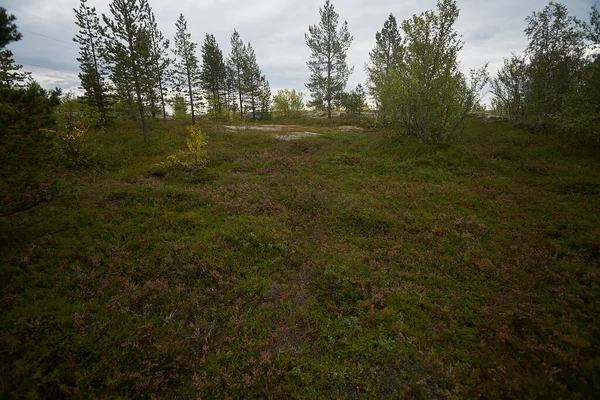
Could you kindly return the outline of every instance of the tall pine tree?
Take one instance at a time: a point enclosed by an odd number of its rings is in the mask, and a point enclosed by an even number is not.
[[[311,49],[311,60],[306,63],[312,74],[306,86],[310,91],[313,98],[325,101],[329,119],[331,117],[332,103],[339,98],[340,94],[344,91],[349,76],[353,70],[348,68],[346,61],[346,55],[353,38],[348,31],[346,20],[338,31],[338,21],[339,17],[330,1],[326,0],[324,8],[320,9],[320,24],[309,26],[309,33],[305,35],[306,44]]]
[[[392,13],[390,14],[381,31],[376,33],[376,43],[373,49],[369,54],[369,63],[366,68],[368,77],[369,91],[379,105],[379,101],[377,97],[378,88],[388,75],[391,68],[402,60],[400,60],[402,49],[402,40],[399,28],[396,20]]]
[[[192,124],[195,124],[195,111],[199,103],[200,95],[198,88],[200,85],[200,70],[196,53],[197,44],[191,40],[191,35],[187,31],[187,22],[181,13],[176,25],[175,45],[173,52],[177,58],[175,62],[175,70],[174,70],[177,90],[181,92],[186,90],[189,101],[192,120]]]
[[[244,72],[246,67],[245,62],[246,64],[245,46],[237,30],[234,30],[230,40],[231,46],[231,51],[228,62],[232,81],[237,98],[239,101],[239,111],[241,115],[244,115],[244,103],[243,99],[245,94],[244,81]]]
[[[214,35],[206,34],[205,40],[201,50],[202,54],[201,86],[206,95],[206,99],[211,100],[207,103],[212,107],[217,107],[211,111],[221,116],[223,106],[226,105],[227,90],[226,81],[226,76],[227,72],[222,52],[217,43]]]
[[[261,91],[263,87],[263,81],[267,79],[262,74],[257,62],[256,55],[254,49],[249,42],[244,48],[244,58],[243,67],[244,65],[242,76],[243,84],[246,94],[247,109],[251,111],[253,119],[256,119],[260,106]]]
[[[95,8],[87,6],[87,0],[80,0],[80,4],[79,9],[74,9],[76,17],[76,24],[79,28],[79,32],[72,41],[79,43],[80,49],[78,60],[80,64],[80,69],[79,76],[86,100],[88,104],[97,108],[103,125],[107,122],[107,98],[108,88],[106,83],[107,73],[107,67],[102,56],[104,49],[102,39],[103,35],[103,31]]]
[[[261,84],[259,93],[260,111],[261,118],[267,118],[270,114],[271,110],[272,96],[270,87],[269,83],[264,75],[261,78]]]
[[[143,51],[143,41],[147,39],[146,25],[148,17],[147,12],[148,8],[146,0],[113,0],[109,7],[114,19],[111,19],[103,14],[103,19],[111,34],[106,36],[106,55],[112,63],[113,74],[123,73],[125,79],[132,78],[133,88],[141,121],[144,141],[148,141],[148,135],[143,97],[143,67],[145,63],[145,55]]]
[[[27,74],[18,71],[23,67],[15,63],[12,51],[5,48],[9,43],[19,41],[22,37],[21,33],[19,32],[15,23],[16,18],[13,14],[8,14],[6,9],[0,6],[0,87],[12,88],[18,85],[25,80]]]
[[[147,29],[149,37],[150,53],[151,64],[149,71],[152,77],[151,82],[155,84],[155,89],[158,89],[158,95],[160,99],[163,121],[166,124],[166,92],[167,72],[171,62],[167,52],[170,44],[169,40],[165,39],[157,24],[154,13],[149,8],[148,13],[149,17],[148,22]]]

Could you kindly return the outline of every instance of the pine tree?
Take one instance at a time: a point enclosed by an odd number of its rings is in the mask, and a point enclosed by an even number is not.
[[[100,115],[100,122],[105,126],[107,119],[107,96],[108,88],[106,83],[107,73],[107,69],[104,60],[101,56],[104,52],[104,48],[102,40],[103,32],[95,8],[87,6],[87,0],[80,0],[80,4],[79,9],[74,9],[76,17],[76,24],[80,30],[73,40],[80,45],[80,50],[78,60],[80,64],[80,69],[79,76],[86,100],[89,105],[97,108]]]
[[[261,118],[265,118],[269,117],[271,111],[272,97],[271,91],[269,83],[264,75],[261,78],[261,85],[259,93],[260,110],[260,114]]]
[[[162,112],[163,122],[166,123],[166,102],[165,98],[166,94],[167,71],[171,63],[171,59],[169,59],[167,53],[170,43],[168,39],[165,39],[157,24],[154,14],[150,8],[148,11],[149,16],[147,30],[149,35],[151,60],[150,70],[153,78],[152,80],[156,86],[160,100]]]
[[[223,106],[227,104],[226,101],[227,94],[226,77],[227,72],[222,52],[217,43],[214,35],[206,34],[205,40],[202,49],[202,59],[203,61],[201,75],[201,86],[205,93],[207,99],[212,99],[213,101],[208,103],[213,107],[216,106],[217,110],[210,110],[221,116]]]
[[[0,6],[0,87],[12,88],[24,81],[28,74],[19,72],[23,65],[16,64],[14,60],[12,51],[5,48],[9,43],[21,40],[22,36],[15,23],[16,18],[13,14],[8,14],[6,9]]]
[[[244,115],[244,106],[243,98],[245,94],[245,89],[243,83],[246,59],[244,43],[243,43],[237,30],[234,30],[230,40],[231,46],[231,51],[228,62],[230,69],[232,81],[239,103],[239,111],[241,115]]]
[[[195,113],[200,97],[198,90],[200,83],[200,70],[196,53],[197,44],[191,40],[191,35],[187,31],[187,22],[181,13],[176,25],[175,47],[173,51],[177,58],[175,62],[175,78],[178,91],[187,91],[192,119],[192,124],[195,124]]]
[[[324,8],[319,10],[320,16],[320,24],[309,26],[309,33],[305,35],[306,44],[311,49],[311,60],[306,63],[312,74],[309,81],[306,85],[315,99],[322,99],[326,104],[329,119],[331,117],[332,104],[344,90],[349,76],[354,68],[349,69],[346,62],[347,51],[352,42],[353,38],[348,32],[346,20],[338,31],[338,16],[330,0],[326,0]]]
[[[369,54],[370,61],[366,68],[370,93],[374,96],[376,101],[379,103],[377,97],[377,88],[386,77],[393,66],[401,61],[399,58],[401,56],[402,48],[401,34],[394,16],[390,14],[381,31],[376,33],[376,43],[373,49]]]
[[[122,74],[121,78],[132,77],[133,85],[142,126],[144,141],[148,141],[144,102],[142,97],[143,89],[143,73],[142,68],[145,62],[144,54],[142,52],[142,41],[147,38],[145,29],[148,17],[147,12],[147,0],[113,0],[109,7],[114,19],[112,20],[103,14],[103,19],[111,34],[106,36],[106,56],[112,63],[113,74]]]
[[[345,109],[350,116],[354,116],[360,119],[361,114],[366,105],[366,94],[361,84],[358,84],[354,91],[347,92],[342,94],[341,99],[341,104]]]
[[[237,82],[235,69],[232,64],[230,59],[226,64],[226,78],[225,82],[226,86],[226,101],[229,113],[233,113],[237,112],[238,105],[237,100],[238,93],[236,87]]]
[[[247,99],[247,106],[246,108],[251,110],[253,119],[256,119],[257,114],[257,110],[260,105],[261,90],[263,87],[263,81],[267,79],[262,74],[257,62],[255,52],[250,43],[248,43],[244,48],[244,57],[242,75],[243,86],[245,90]]]
[[[150,35],[150,31],[146,27],[140,34],[137,46],[140,57],[140,72],[144,99],[147,104],[147,111],[150,112],[152,119],[155,119],[158,109],[158,105],[157,105],[159,96],[158,91],[158,78],[155,72],[155,67],[158,60],[153,51]]]

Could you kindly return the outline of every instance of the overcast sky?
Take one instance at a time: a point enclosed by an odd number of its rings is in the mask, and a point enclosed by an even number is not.
[[[309,70],[305,63],[309,56],[304,37],[309,25],[319,23],[318,9],[324,5],[324,0],[149,0],[161,29],[167,38],[174,38],[175,22],[181,12],[187,20],[189,30],[199,49],[207,32],[215,35],[225,55],[230,51],[229,39],[234,29],[238,30],[244,42],[251,42],[256,52],[258,63],[269,81],[273,92],[284,88],[306,90],[304,86],[309,77]],[[2,6],[17,17],[17,24],[23,36],[22,41],[9,45],[18,63],[24,64],[24,69],[32,72],[35,79],[45,88],[60,87],[67,91],[79,87],[77,58],[78,46],[71,41],[77,31],[73,8],[79,8],[79,0],[2,0]],[[465,72],[489,61],[489,71],[494,76],[504,57],[515,51],[522,51],[526,44],[524,34],[525,18],[534,11],[542,10],[549,2],[545,0],[459,0],[460,16],[455,28],[463,37],[465,45],[460,57]],[[381,29],[389,14],[393,13],[399,22],[425,10],[435,8],[436,0],[334,0],[333,3],[341,21],[346,20],[354,40],[348,52],[348,64],[356,66],[349,80],[347,89],[353,89],[357,84],[365,81],[364,65],[375,42],[375,33]],[[588,20],[589,10],[598,0],[564,0],[572,15]],[[88,5],[95,6],[100,13],[109,14],[108,0],[88,0]]]

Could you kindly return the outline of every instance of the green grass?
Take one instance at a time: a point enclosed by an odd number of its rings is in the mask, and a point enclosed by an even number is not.
[[[19,153],[20,146],[3,139],[3,185],[6,203],[28,202],[48,187],[56,194],[51,201],[0,219],[1,266],[0,397],[5,398],[471,398],[592,398],[600,392],[600,160],[598,148],[577,144],[558,137],[532,135],[501,123],[473,119],[459,144],[428,146],[413,141],[397,142],[374,130],[344,132],[330,122],[307,128],[322,135],[289,142],[275,140],[273,132],[224,132],[204,125],[210,140],[208,169],[197,173],[168,170],[157,165],[185,146],[185,128],[180,125],[154,125],[148,145],[134,127],[122,124],[93,139],[100,148],[94,168],[78,170],[24,162],[32,159],[52,162],[43,140]]]

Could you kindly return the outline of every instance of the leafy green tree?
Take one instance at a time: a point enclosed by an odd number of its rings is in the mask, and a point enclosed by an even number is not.
[[[347,113],[360,119],[361,114],[363,110],[366,106],[366,94],[361,84],[358,84],[354,91],[347,92],[343,93],[341,97],[341,105],[345,109]]]
[[[106,56],[112,63],[113,74],[120,75],[121,82],[125,79],[132,78],[132,83],[140,118],[145,143],[149,140],[145,113],[145,105],[143,99],[143,68],[146,63],[143,49],[143,41],[147,39],[146,25],[148,18],[147,12],[148,8],[146,0],[114,0],[109,6],[113,19],[103,16],[107,29],[110,33],[105,36]]]
[[[106,81],[108,73],[104,58],[102,56],[104,49],[102,38],[104,34],[99,18],[94,7],[89,7],[86,0],[80,0],[80,4],[79,9],[74,9],[76,20],[76,24],[79,28],[78,34],[74,37],[73,41],[79,44],[80,48],[78,60],[80,64],[80,69],[79,76],[87,104],[97,108],[100,115],[101,122],[104,126],[107,122],[108,102],[107,96],[109,89]]]
[[[226,105],[227,89],[226,80],[227,71],[222,52],[218,45],[214,35],[206,34],[205,40],[202,49],[202,70],[200,75],[201,79],[201,86],[205,93],[209,106],[209,112],[221,116],[223,107]]]
[[[455,0],[438,0],[437,11],[430,10],[403,22],[402,27],[404,35],[402,62],[388,71],[388,75],[378,97],[382,105],[382,109],[390,114],[385,117],[395,126],[404,129],[405,134],[415,134],[425,143],[449,141],[454,139],[464,126],[466,115],[478,101],[478,96],[488,80],[487,66],[471,72],[470,83],[459,68],[458,55],[463,46],[463,42],[453,27],[459,15],[459,10]]]
[[[15,25],[16,17],[12,14],[8,14],[6,8],[0,7],[0,87],[9,88],[18,87],[27,78],[28,74],[19,72],[23,65],[16,64],[14,60],[12,51],[4,48],[9,44],[21,40],[22,35],[18,30],[16,23]]]
[[[176,25],[175,47],[173,51],[177,58],[175,64],[175,71],[176,87],[179,92],[186,91],[190,108],[192,120],[192,124],[195,124],[195,111],[200,105],[201,94],[199,88],[201,84],[201,72],[196,54],[196,50],[197,44],[191,40],[191,35],[187,30],[187,22],[181,13]]]
[[[93,159],[94,154],[89,142],[89,133],[98,127],[102,122],[101,117],[98,111],[97,107],[87,104],[87,99],[83,102],[75,98],[72,93],[67,93],[61,100],[60,104],[54,111],[56,121],[55,138],[59,154],[71,167],[80,167],[88,165]]]
[[[589,23],[584,25],[586,37],[589,42],[589,46],[592,50],[589,55],[584,61],[584,65],[580,74],[573,79],[571,86],[565,95],[562,116],[562,129],[583,136],[600,141],[600,54],[597,52],[600,47],[600,13],[596,4],[591,9]]]
[[[173,115],[174,119],[179,120],[184,120],[182,121],[188,120],[187,104],[185,99],[182,95],[178,94],[174,96],[172,101]]]
[[[390,14],[381,31],[376,33],[376,43],[373,49],[369,54],[369,62],[366,67],[366,71],[368,76],[368,85],[369,91],[379,106],[380,101],[376,98],[379,92],[378,88],[387,77],[391,68],[401,62],[402,46],[402,37],[395,17]]]
[[[492,100],[492,105],[497,114],[508,119],[515,124],[523,121],[525,114],[525,97],[529,87],[528,65],[524,57],[514,54],[509,58],[505,58],[503,67],[498,72],[498,76],[491,81],[491,91],[494,97]]]
[[[304,109],[304,104],[303,102],[304,94],[300,91],[284,89],[285,90],[279,90],[273,99],[273,109],[277,116],[290,117],[297,117]]]
[[[310,25],[308,34],[305,34],[305,41],[311,52],[311,60],[306,63],[311,72],[311,76],[306,86],[310,91],[314,99],[321,99],[325,103],[329,119],[331,116],[332,104],[344,90],[349,76],[354,68],[349,69],[346,62],[346,54],[353,40],[348,30],[346,20],[338,31],[338,21],[339,17],[330,1],[326,0],[324,7],[319,10],[320,16],[319,25]]]
[[[559,123],[559,117],[563,107],[564,98],[574,80],[581,74],[585,49],[585,36],[581,22],[576,18],[570,15],[566,6],[552,1],[541,12],[534,12],[526,19],[527,25],[525,32],[529,42],[526,50],[526,54],[530,61],[529,66],[530,85],[525,100],[527,112],[526,119],[531,130],[541,129],[546,130],[556,128]]]

